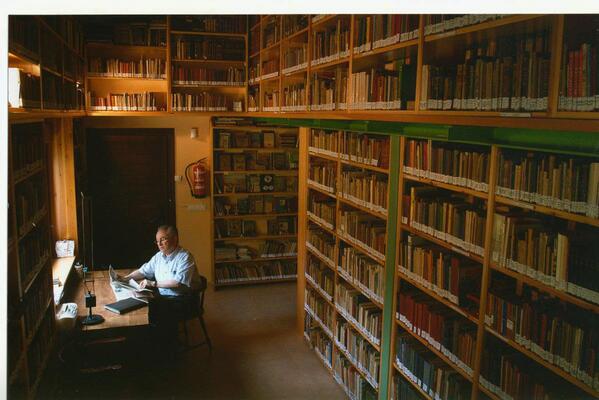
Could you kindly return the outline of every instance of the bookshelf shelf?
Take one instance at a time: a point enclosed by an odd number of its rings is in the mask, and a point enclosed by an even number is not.
[[[408,332],[411,336],[417,340],[429,350],[435,354],[439,358],[448,365],[449,365],[456,371],[464,378],[468,381],[472,383],[472,377],[465,371],[447,357],[440,351],[435,348],[428,343],[427,340],[422,337],[414,332],[406,325],[397,318],[395,321],[397,325],[401,327],[404,331]]]
[[[242,192],[239,192],[235,193],[224,193],[216,194],[216,193],[212,196],[217,197],[244,197],[254,195],[264,195],[262,196],[268,195],[272,196],[281,195],[279,196],[293,195],[296,193],[294,192],[246,192],[240,193]]]
[[[37,278],[44,269],[50,260],[50,256],[47,255],[41,259],[32,270],[29,274],[24,277],[23,282],[23,295],[26,295],[36,281]]]
[[[346,313],[339,305],[335,303],[335,308],[340,316],[344,318],[352,328],[360,334],[371,346],[380,353],[380,346],[373,341],[368,335],[364,333],[365,329],[361,326],[357,324],[349,318],[347,318],[343,315]]]
[[[431,42],[446,39],[451,37],[469,34],[488,30],[497,29],[497,28],[515,24],[531,22],[538,18],[542,17],[542,15],[535,15],[531,14],[529,15],[521,15],[507,16],[497,19],[473,25],[451,30],[436,34],[429,35],[425,35],[425,42]]]
[[[335,266],[334,262],[322,254],[318,251],[315,251],[314,247],[306,246],[308,252],[317,258],[334,271],[335,270]]]
[[[367,59],[386,53],[396,52],[398,50],[404,49],[415,46],[418,46],[418,39],[408,40],[399,42],[395,44],[389,46],[381,47],[365,52],[357,54],[353,54],[353,61]]]
[[[307,188],[308,186],[308,189],[314,190],[336,199],[336,195],[332,192],[330,192],[319,187],[315,186],[312,184],[308,183]]]
[[[258,240],[281,239],[289,239],[296,238],[296,236],[294,235],[261,235],[263,236],[258,236],[250,237],[252,236],[240,237],[217,238],[213,239],[216,241],[249,241]]]
[[[306,272],[305,276],[306,280],[310,285],[324,300],[329,306],[334,308],[334,304],[332,298],[332,296],[327,293],[326,292],[326,291],[315,282],[312,277],[310,277]]]
[[[465,311],[458,305],[441,296],[438,295],[415,280],[402,273],[398,271],[397,275],[399,279],[407,282],[411,285],[415,287],[437,301],[443,304],[474,324],[478,324],[479,319]]]
[[[307,34],[309,30],[308,26],[288,36],[283,38],[283,41],[290,41],[299,37],[302,35]]]
[[[359,210],[383,220],[384,220],[388,219],[386,215],[380,212],[378,212],[372,209],[359,204],[351,200],[344,198],[343,193],[338,192],[337,197],[339,201],[339,202],[352,207]]]
[[[340,159],[340,162],[343,164],[348,165],[373,171],[385,174],[388,174],[389,172],[388,168],[383,168],[375,166],[370,164],[362,163],[350,160]]]
[[[173,35],[177,35],[200,36],[207,36],[224,37],[241,38],[245,38],[246,35],[242,33],[236,33],[214,32],[210,32],[188,31],[176,30],[172,30],[169,32]]]
[[[317,220],[309,214],[308,215],[308,220],[316,225],[321,229],[332,235],[335,235],[335,231],[332,229],[326,226],[319,221]]]
[[[56,77],[61,78],[62,78],[62,74],[59,72],[49,67],[43,66],[42,65],[42,70],[56,76]]]
[[[356,362],[347,349],[343,346],[337,341],[334,341],[334,344],[345,357],[353,366],[359,373],[371,386],[374,390],[378,392],[378,383],[373,380],[369,373]]]
[[[350,58],[348,57],[344,57],[329,62],[321,63],[323,64],[312,65],[311,68],[311,72],[316,72],[325,70],[333,68],[343,64],[349,63]]]
[[[216,219],[243,219],[248,218],[246,219],[265,218],[271,218],[274,216],[295,216],[298,214],[296,213],[270,213],[268,214],[255,214],[239,215],[235,215],[223,216],[217,215],[213,218]],[[283,192],[285,193],[294,194],[294,192]]]
[[[286,257],[259,257],[246,260],[237,259],[229,260],[216,260],[215,263],[218,264],[242,263],[268,262],[269,261],[292,260],[296,259],[296,256],[290,256]]]
[[[297,277],[297,223],[298,217],[297,204],[298,170],[294,168],[298,163],[298,130],[256,125],[250,120],[239,119],[234,126],[225,120],[215,117],[212,121],[212,156],[217,167],[224,169],[234,168],[235,171],[212,171],[212,202],[214,209],[212,215],[213,245],[213,270],[216,284],[229,285],[274,282],[293,280]],[[253,164],[265,169],[254,170]],[[267,254],[272,257],[260,257],[259,254]],[[232,237],[221,237],[221,232]],[[216,193],[223,190],[228,193]]]
[[[395,361],[393,362],[393,366],[395,369],[395,371],[403,377],[418,393],[423,398],[427,400],[433,400],[433,398],[427,393],[415,382],[399,367]]]
[[[338,267],[339,276],[342,280],[350,285],[355,289],[359,291],[364,295],[381,310],[384,308],[384,305],[373,296],[372,296],[357,285],[351,277],[345,274]]]
[[[485,331],[526,356],[540,365],[574,385],[581,389],[585,392],[594,397],[599,397],[599,392],[595,390],[573,376],[556,366],[546,361],[531,351],[509,339],[504,337],[488,327],[485,326]]]
[[[588,310],[596,314],[599,313],[599,305],[592,303],[561,290],[559,290],[538,280],[510,269],[501,267],[494,263],[490,263],[490,268],[505,275],[507,275],[530,286],[538,288],[544,292],[584,309]]]
[[[472,196],[483,199],[488,199],[488,194],[483,192],[464,187],[453,185],[438,181],[428,178],[415,176],[410,174],[404,173],[404,179],[415,182],[417,182],[436,187]]]
[[[337,162],[339,159],[339,157],[334,157],[330,155],[321,153],[317,153],[310,151],[308,153],[310,157],[315,157],[331,161]]]
[[[348,245],[358,250],[362,253],[366,255],[379,264],[383,266],[385,265],[385,260],[378,256],[372,253],[371,249],[366,246],[360,242],[343,233],[344,232],[337,231],[338,238]]]
[[[151,82],[157,82],[166,84],[168,82],[166,79],[156,78],[134,77],[130,77],[124,76],[125,77],[111,76],[99,76],[88,74],[87,76],[89,80],[104,80],[109,81],[113,80],[120,81],[128,81]]]
[[[319,18],[315,21],[314,22],[314,17],[312,17],[312,21],[311,26],[312,24],[312,29],[315,29],[327,24],[336,19],[340,16],[332,14],[330,15],[324,16]]]
[[[597,227],[599,227],[599,219],[588,217],[584,215],[572,213],[555,209],[537,204],[514,200],[502,196],[496,195],[495,198],[497,203],[521,208],[552,216],[566,220]]]
[[[228,282],[216,282],[214,285],[218,287],[231,286],[243,285],[264,284],[271,283],[292,282],[298,279],[294,276],[292,277],[281,278],[265,279],[259,279],[239,280],[235,280]]]

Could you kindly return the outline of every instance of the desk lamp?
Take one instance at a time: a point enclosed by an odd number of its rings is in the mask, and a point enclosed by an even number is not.
[[[82,239],[83,239],[83,256],[84,260],[83,273],[83,281],[87,292],[85,295],[85,306],[89,309],[89,313],[82,321],[82,325],[95,325],[104,322],[104,319],[101,315],[93,314],[92,310],[96,305],[96,297],[87,286],[86,272],[88,272],[87,263],[87,249],[85,241],[85,232],[84,232]],[[91,198],[87,198],[82,191],[81,196],[84,209],[82,213],[82,224],[85,230],[85,218],[86,212],[85,208],[90,208]],[[92,261],[93,259],[93,228],[91,229],[92,235],[91,241],[92,243]],[[92,286],[94,282],[93,275],[92,276]],[[85,206],[87,202],[88,207]]]

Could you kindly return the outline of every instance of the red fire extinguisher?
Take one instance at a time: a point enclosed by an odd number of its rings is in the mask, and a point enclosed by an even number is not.
[[[207,164],[206,158],[204,158],[199,160],[188,165],[185,170],[185,174],[188,184],[190,188],[191,195],[195,198],[205,198],[208,194],[208,190],[209,172]]]

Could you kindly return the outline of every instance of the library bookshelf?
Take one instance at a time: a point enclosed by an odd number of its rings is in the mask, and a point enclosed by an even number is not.
[[[81,26],[77,18],[70,16],[9,16],[9,110],[10,114],[45,112],[62,113],[75,110],[83,111],[85,107],[84,93],[85,77],[84,39]]]
[[[297,128],[262,126],[256,126],[249,119],[229,118],[214,118],[212,131],[213,159],[214,167],[211,172],[212,190],[213,270],[216,287],[260,283],[295,281],[297,274],[297,219],[298,165],[299,161]]]
[[[597,291],[590,267],[596,264],[592,243],[597,240],[597,201],[599,160],[593,146],[569,151],[537,136],[534,150],[529,145],[498,144],[487,131],[469,128],[407,127],[388,134],[362,127],[361,132],[351,133],[350,123],[329,123],[328,129],[316,128],[306,129],[307,192],[305,202],[306,218],[299,223],[307,242],[301,247],[299,275],[306,292],[297,310],[304,310],[304,336],[351,398],[446,398],[450,393],[458,398],[526,398],[533,393],[550,396],[582,397],[597,396],[596,372],[590,360],[597,350],[593,343],[598,315]],[[387,201],[397,201],[380,210],[363,200],[363,187],[354,179],[350,197],[344,191],[344,170],[358,167],[360,158],[345,160],[341,138],[347,135],[370,138],[379,136],[391,142],[386,185]],[[378,252],[344,234],[340,225],[347,223],[342,210],[351,208],[361,215],[361,222],[376,226],[373,217],[386,223],[387,252]],[[343,308],[349,290],[360,296],[353,307],[381,307],[381,333],[374,337]],[[371,265],[380,266],[379,296],[371,286],[376,280],[365,270],[354,277],[342,267],[347,260],[347,249],[355,250]],[[384,173],[385,168],[362,165],[363,175]],[[378,193],[376,184],[366,185],[368,196]],[[346,323],[356,331],[347,335]]]
[[[9,128],[9,170],[8,249],[7,277],[8,281],[8,338],[9,344],[7,358],[8,393],[12,397],[33,398],[51,353],[55,335],[55,324],[51,262],[52,258],[49,193],[44,127],[43,122],[11,124]]]

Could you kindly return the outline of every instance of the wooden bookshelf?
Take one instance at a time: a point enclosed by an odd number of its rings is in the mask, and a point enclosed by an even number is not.
[[[70,16],[56,16],[56,21],[50,27],[45,17],[31,16],[11,16],[9,23],[10,48],[9,53],[9,108],[11,113],[50,111],[57,112],[80,110],[85,110],[85,82],[83,36],[81,25],[77,18]]]
[[[214,232],[213,259],[213,270],[216,286],[229,286],[239,284],[264,283],[294,280],[297,273],[297,191],[298,187],[297,168],[299,163],[297,130],[266,126],[256,126],[251,123],[224,124],[215,118],[212,129],[212,143],[214,166],[211,173],[213,214],[212,227]]]
[[[372,156],[371,146],[376,142],[378,151],[389,152],[389,145],[380,145],[389,137],[372,135],[351,137],[355,142],[349,143],[350,137],[340,131],[326,131],[329,136],[326,141],[319,141],[316,136],[324,131],[313,129],[308,131],[306,148],[311,150],[307,153],[306,173],[308,180],[306,198],[306,223],[302,227],[306,233],[306,259],[310,269],[324,271],[328,277],[325,286],[331,286],[329,290],[323,289],[321,279],[306,273],[309,288],[320,301],[326,303],[333,314],[333,343],[331,354],[333,376],[340,374],[334,368],[346,368],[339,365],[337,357],[342,357],[350,364],[344,365],[357,373],[367,396],[376,396],[380,388],[381,376],[375,376],[361,363],[354,347],[350,351],[339,339],[337,331],[341,326],[357,338],[365,352],[380,354],[382,350],[381,337],[374,334],[354,314],[347,307],[347,298],[340,296],[359,296],[372,305],[375,321],[386,306],[382,303],[383,287],[369,286],[369,280],[365,277],[359,278],[368,271],[380,278],[385,273],[385,250],[381,256],[375,256],[372,249],[365,244],[352,238],[348,226],[343,225],[343,212],[358,213],[381,221],[384,225],[385,217],[356,202],[360,194],[356,192],[356,201],[343,200],[344,193],[350,193],[342,181],[342,174],[356,172],[368,177],[375,173],[387,177],[388,169],[374,165],[372,169],[365,168],[366,162],[345,162],[345,158]],[[360,272],[350,273],[358,264],[352,266],[350,259],[362,260],[364,271]],[[314,317],[306,313],[306,326],[311,326]],[[360,138],[372,140],[360,149]],[[341,142],[345,145],[347,139],[347,153],[342,152]],[[349,389],[341,380],[336,378],[349,394]],[[387,202],[386,192],[380,199]],[[318,345],[309,341],[312,346]]]
[[[53,338],[55,334],[54,323],[53,290],[51,264],[53,248],[50,238],[49,197],[44,126],[42,122],[10,123],[8,141],[9,147],[8,230],[12,245],[9,249],[8,268],[8,317],[9,323],[8,338],[10,345],[8,371],[8,391],[26,398],[34,398],[37,387],[52,349]]]

